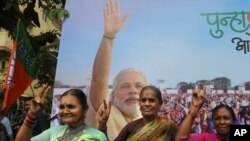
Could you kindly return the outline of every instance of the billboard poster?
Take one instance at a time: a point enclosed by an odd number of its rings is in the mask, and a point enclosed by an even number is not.
[[[134,68],[142,71],[148,80],[148,84],[157,86],[161,89],[166,102],[164,107],[163,105],[162,115],[176,121],[173,122],[179,123],[181,119],[174,117],[181,113],[175,112],[170,115],[168,110],[172,110],[180,104],[185,107],[190,99],[191,90],[196,82],[199,81],[206,85],[210,101],[206,103],[207,110],[211,110],[216,104],[223,102],[237,108],[248,105],[250,100],[249,83],[250,79],[249,75],[250,69],[248,63],[250,59],[250,19],[249,0],[190,0],[186,1],[180,0],[120,0],[120,13],[122,17],[128,14],[128,18],[122,28],[116,35],[113,44],[110,71],[110,75],[108,81],[109,90],[112,91],[113,81],[116,75],[122,70],[126,68]],[[106,0],[77,0],[71,1],[67,0],[66,7],[70,13],[70,18],[66,19],[63,26],[57,67],[55,89],[66,88],[80,88],[88,95],[92,78],[93,65],[99,46],[104,34],[104,17],[103,10],[107,2]]]

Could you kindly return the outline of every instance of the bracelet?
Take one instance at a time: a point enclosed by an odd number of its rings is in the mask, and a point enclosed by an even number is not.
[[[32,118],[28,112],[23,123],[27,126],[31,128],[32,128],[36,125],[37,119],[36,118]]]
[[[30,123],[26,120],[25,119],[23,123],[27,126],[31,128],[33,128],[35,125],[36,124]]]
[[[112,40],[115,39],[115,36],[109,36],[104,34],[103,36],[104,38]]]
[[[105,128],[101,127],[103,128],[99,127],[98,126],[98,130],[105,132],[106,130],[107,132],[107,126],[103,127]]]

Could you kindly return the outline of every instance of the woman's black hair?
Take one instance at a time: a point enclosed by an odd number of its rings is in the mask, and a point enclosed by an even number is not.
[[[68,95],[72,95],[76,97],[78,99],[84,110],[87,110],[88,109],[87,100],[85,93],[81,90],[77,89],[71,89],[65,92],[61,95],[60,99],[65,96]]]
[[[144,90],[150,89],[154,91],[158,99],[160,104],[162,104],[163,103],[162,96],[160,89],[154,86],[151,85],[143,87],[141,91],[140,96],[140,98]]]
[[[225,104],[221,104],[217,106],[212,110],[212,119],[214,119],[215,113],[220,109],[224,108],[228,110],[230,114],[233,119],[234,123],[236,121],[236,117],[234,112],[232,108],[229,106]]]

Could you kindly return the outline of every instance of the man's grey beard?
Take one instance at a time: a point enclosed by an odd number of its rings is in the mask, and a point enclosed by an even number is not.
[[[139,114],[140,116],[140,110],[139,103],[126,103],[126,100],[130,98],[134,98],[139,99],[139,96],[137,95],[128,95],[123,99],[125,100],[119,101],[120,100],[116,97],[118,96],[115,96],[114,101],[114,106],[115,106],[125,115],[133,118],[138,116]]]

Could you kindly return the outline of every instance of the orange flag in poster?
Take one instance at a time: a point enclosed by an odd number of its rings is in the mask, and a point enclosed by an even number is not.
[[[17,28],[15,38],[13,43],[13,47],[10,58],[8,66],[7,74],[5,78],[5,81],[3,86],[4,90],[4,99],[1,111],[1,114],[5,114],[9,111],[11,107],[16,101],[23,93],[31,83],[33,80],[37,72],[38,66],[38,59],[34,52],[29,40],[29,38],[27,32],[22,23],[21,20],[18,20]]]

